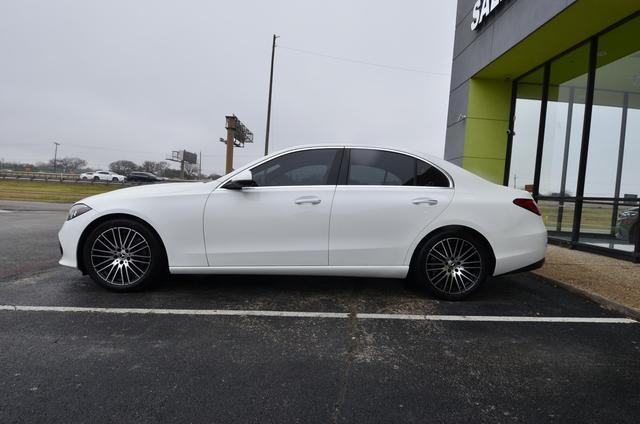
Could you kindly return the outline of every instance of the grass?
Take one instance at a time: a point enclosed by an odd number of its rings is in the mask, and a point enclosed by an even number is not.
[[[583,207],[581,223],[581,227],[582,231],[601,233],[609,233],[611,230],[613,206],[609,204],[595,204],[585,203]],[[555,230],[557,223],[558,202],[546,201],[540,201],[539,206],[543,216],[543,219],[547,228]],[[573,226],[574,204],[566,201],[562,221],[562,231],[571,231]],[[621,212],[635,206],[627,206],[621,205],[618,212]]]
[[[0,180],[0,200],[32,201],[66,203],[72,203],[86,197],[126,187],[121,184],[99,184],[67,182],[53,182],[20,180]]]

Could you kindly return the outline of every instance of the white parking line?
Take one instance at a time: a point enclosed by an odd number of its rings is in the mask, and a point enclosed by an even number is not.
[[[78,307],[48,306],[0,305],[0,311],[33,312],[64,312],[87,313],[116,314],[142,314],[165,315],[216,316],[247,316],[270,317],[319,318],[331,318],[346,319],[350,317],[350,313],[287,311],[239,310],[193,309],[124,308]],[[629,318],[575,317],[510,316],[483,316],[461,315],[433,315],[356,313],[354,318],[361,319],[394,320],[443,321],[507,322],[573,323],[629,324],[639,322]]]

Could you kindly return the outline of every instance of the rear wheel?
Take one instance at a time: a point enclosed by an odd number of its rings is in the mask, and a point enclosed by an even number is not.
[[[433,236],[424,244],[419,253],[414,271],[414,280],[422,287],[426,289],[439,298],[446,300],[461,300],[472,294],[486,280],[490,259],[483,242],[473,235],[454,231],[446,231]]]
[[[114,182],[118,182],[118,178],[117,177],[113,177],[111,181]]]
[[[83,250],[83,257],[85,268],[95,282],[108,289],[115,291],[135,291],[146,287],[162,274],[165,264],[162,245],[155,234],[145,226],[135,221],[127,219],[115,219],[101,224],[94,229],[86,240]]]
[[[92,180],[95,181],[93,182],[99,181],[99,177],[98,176],[94,176]]]

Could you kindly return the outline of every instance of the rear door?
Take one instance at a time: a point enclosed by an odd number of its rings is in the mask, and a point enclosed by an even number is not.
[[[333,266],[401,266],[411,244],[427,225],[446,209],[452,199],[454,191],[449,178],[435,166],[412,156],[388,150],[358,148],[347,149],[333,203],[329,240],[329,263]]]

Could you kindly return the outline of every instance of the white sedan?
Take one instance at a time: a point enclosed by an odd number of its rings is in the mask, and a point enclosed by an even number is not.
[[[173,274],[279,274],[403,278],[408,277],[438,297],[451,300],[464,298],[476,290],[487,277],[535,268],[544,262],[547,234],[537,206],[529,193],[490,183],[448,162],[415,152],[375,147],[326,145],[293,148],[264,157],[212,182],[176,183],[132,187],[90,197],[73,205],[59,235],[62,252],[60,264],[77,268],[104,287],[118,291],[128,291],[146,287],[167,270]]]
[[[120,182],[125,182],[125,176],[109,171],[96,171],[94,172],[88,172],[80,174],[80,179],[83,180],[101,181]]]

